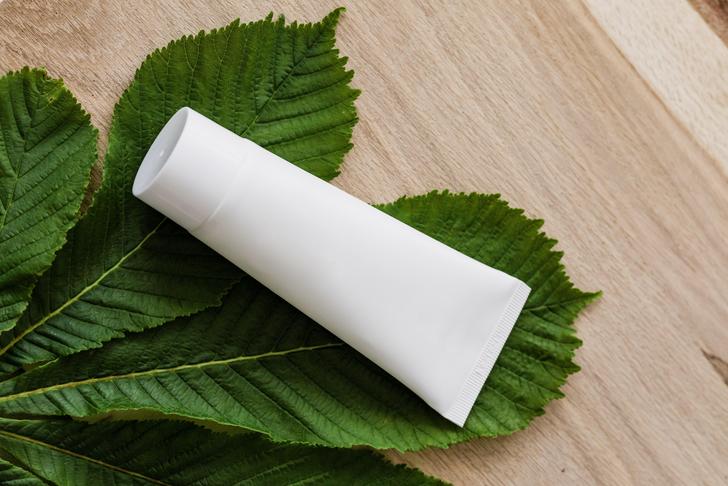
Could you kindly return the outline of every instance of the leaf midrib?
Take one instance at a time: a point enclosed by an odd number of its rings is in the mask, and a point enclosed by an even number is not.
[[[19,158],[17,167],[13,167],[12,160],[10,166],[10,167],[14,169],[14,179],[12,191],[10,192],[8,200],[3,205],[5,211],[0,216],[0,231],[5,227],[6,219],[9,212],[13,204],[15,197],[22,167],[26,154],[27,138],[22,134],[24,144],[23,151]],[[11,94],[10,86],[7,94],[11,107],[12,115],[19,132],[20,127],[15,114],[14,103]],[[25,86],[23,86],[23,95],[24,103],[27,109],[27,100],[25,94]],[[8,147],[6,138],[5,137],[5,132],[3,129],[3,139],[6,147]],[[31,130],[33,124],[34,116],[31,116]]]
[[[305,346],[279,351],[272,351],[255,355],[241,356],[219,360],[213,360],[190,364],[125,373],[69,382],[35,389],[0,397],[0,403],[11,401],[39,394],[43,394],[59,390],[112,381],[149,376],[169,374],[176,374],[189,369],[203,369],[209,367],[229,365],[240,362],[253,361],[269,358],[285,356],[298,353],[315,351],[319,350],[344,346],[343,341],[311,346]]]
[[[272,89],[269,97],[257,111],[256,115],[245,128],[239,136],[244,137],[251,128],[254,127],[267,107],[270,101],[274,99],[277,93],[291,78],[296,70],[305,60],[309,59],[309,54],[312,48],[317,45],[326,31],[329,27],[329,24],[323,24],[322,22],[320,31],[314,40],[307,45],[306,51],[302,57],[297,61],[285,75],[279,84]],[[278,34],[276,34],[276,43],[277,41]],[[277,55],[277,52],[273,53]]]
[[[53,82],[53,89],[47,92],[45,98],[41,95],[33,103],[33,112],[31,115],[28,103],[30,97],[26,95],[25,79],[22,80],[23,88],[23,102],[30,117],[30,124],[27,132],[20,135],[23,139],[23,148],[18,163],[18,167],[13,167],[12,160],[10,165],[14,170],[14,176],[13,187],[7,202],[3,204],[4,211],[0,216],[0,232],[4,229],[8,215],[12,207],[16,201],[15,196],[18,186],[19,181],[23,176],[27,175],[27,171],[23,172],[23,165],[29,153],[36,147],[44,141],[48,139],[49,135],[36,142],[32,147],[28,148],[28,141],[29,137],[28,133],[32,133],[41,124],[35,125],[38,110],[41,106],[41,102],[46,101],[48,107],[58,100],[49,98],[55,91],[62,89],[62,85],[57,85]],[[49,133],[53,134],[59,126],[63,126],[66,122],[75,116],[73,110],[69,110],[69,112],[62,121]],[[19,132],[20,126],[15,115],[14,105],[10,88],[7,94],[9,99],[14,120]],[[45,82],[51,81],[42,74],[42,81]],[[4,130],[3,137],[6,147],[8,146]],[[46,155],[38,164],[44,162],[47,157]],[[80,125],[74,134],[83,127]]]
[[[59,452],[65,455],[69,456],[101,466],[154,484],[162,486],[172,486],[171,484],[145,476],[145,475],[119,467],[66,449],[32,438],[4,430],[0,430],[0,435],[19,441],[28,443],[37,446]]]
[[[63,312],[68,307],[82,298],[87,293],[95,288],[109,275],[119,268],[151,238],[166,221],[168,218],[163,218],[137,245],[124,255],[113,265],[101,274],[95,281],[88,285],[53,311],[49,313],[40,320],[29,326],[11,340],[5,346],[0,349],[0,356],[2,356],[11,348],[26,336],[45,323],[49,320]]]
[[[546,309],[549,309],[561,306],[567,306],[572,304],[581,303],[588,303],[600,296],[600,293],[585,293],[579,296],[569,299],[567,299],[557,302],[543,304],[533,307],[529,307],[527,303],[522,310],[525,312],[534,312]]]

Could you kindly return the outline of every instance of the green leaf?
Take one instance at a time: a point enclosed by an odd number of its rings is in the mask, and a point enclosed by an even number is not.
[[[37,476],[7,461],[0,459],[0,484],[7,486],[44,486],[47,484]]]
[[[359,93],[348,85],[353,73],[345,69],[346,58],[339,57],[334,45],[335,29],[341,10],[334,11],[317,24],[284,24],[283,18],[240,25],[237,21],[224,28],[180,39],[151,54],[136,73],[135,79],[116,107],[109,137],[105,180],[88,215],[73,230],[53,266],[40,280],[28,311],[13,332],[0,335],[0,373],[13,373],[22,367],[94,347],[130,331],[139,331],[220,303],[222,295],[243,273],[177,226],[132,196],[131,187],[138,166],[158,131],[177,109],[187,105],[324,179],[334,178],[345,153],[350,149],[351,130],[357,119],[353,101]]]
[[[213,432],[191,424],[167,421],[79,423],[68,420],[14,420],[0,419],[0,447],[17,462],[41,477],[58,485],[80,486],[113,485],[218,485],[244,484],[255,485],[328,484],[363,485],[439,485],[443,483],[418,471],[389,463],[380,456],[365,450],[348,450],[278,444],[267,440],[255,433],[230,434],[222,432]]]
[[[114,410],[145,409],[261,431],[278,440],[341,446],[364,444],[379,448],[418,449],[428,446],[443,446],[478,436],[507,435],[526,426],[549,401],[562,396],[559,388],[577,367],[571,360],[579,344],[572,325],[577,313],[598,295],[577,290],[564,273],[560,252],[553,251],[554,242],[539,231],[543,221],[526,218],[521,210],[510,208],[496,195],[432,193],[422,196],[401,199],[380,209],[470,256],[522,279],[533,290],[463,429],[440,417],[405,387],[249,277],[233,288],[221,307],[107,344],[101,349],[66,358],[0,384],[0,413],[87,416]]]
[[[96,148],[97,132],[92,126],[88,115],[60,80],[49,78],[44,70],[26,68],[0,77],[0,256],[0,332],[11,328],[24,311],[38,277],[51,265],[55,254],[64,243],[66,232],[74,225],[88,182],[91,168],[97,158]]]

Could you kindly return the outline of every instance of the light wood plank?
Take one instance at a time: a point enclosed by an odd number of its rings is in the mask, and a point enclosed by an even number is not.
[[[501,193],[512,203],[545,220],[547,232],[560,240],[567,266],[579,286],[606,291],[603,300],[587,311],[577,324],[585,344],[577,356],[583,370],[565,386],[566,398],[553,404],[529,429],[505,438],[474,441],[447,449],[392,456],[459,484],[725,483],[728,478],[728,388],[703,353],[728,363],[728,184],[714,151],[681,121],[623,54],[580,1],[548,2],[523,0],[453,1],[347,1],[337,43],[357,72],[354,83],[364,91],[358,103],[361,120],[355,132],[355,145],[336,184],[368,201],[383,201],[436,188]],[[34,2],[7,0],[0,5],[0,72],[27,64],[47,66],[52,75],[63,77],[82,101],[105,136],[114,104],[146,54],[178,36],[223,25],[236,17],[253,20],[272,10],[300,20],[316,20],[340,2],[172,1],[127,2],[122,0]],[[689,113],[687,119],[701,121],[699,113]]]
[[[584,0],[593,16],[614,42],[622,53],[670,110],[708,153],[721,163],[728,174],[728,51],[722,41],[687,0]]]
[[[718,37],[722,39],[724,43],[728,43],[728,1],[724,0],[690,0],[691,5],[698,11]]]

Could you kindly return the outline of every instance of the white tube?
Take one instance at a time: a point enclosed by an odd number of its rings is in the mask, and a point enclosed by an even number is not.
[[[192,234],[387,371],[449,420],[462,427],[531,290],[523,282],[481,263],[433,239],[220,126],[189,108],[182,108],[163,128],[145,157],[134,181],[133,194],[190,231]]]

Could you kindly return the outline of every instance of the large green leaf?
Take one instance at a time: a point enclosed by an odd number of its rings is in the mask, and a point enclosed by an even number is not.
[[[539,231],[542,221],[529,219],[495,196],[434,193],[423,196],[401,199],[380,209],[468,255],[520,278],[533,290],[464,427],[460,429],[439,416],[402,385],[249,277],[233,288],[221,307],[107,344],[103,348],[67,358],[32,371],[0,385],[0,413],[87,416],[114,410],[146,409],[262,431],[274,439],[341,446],[365,444],[380,448],[417,449],[431,445],[442,446],[474,437],[508,434],[526,426],[550,400],[563,396],[559,390],[568,375],[579,368],[571,361],[579,342],[571,326],[579,311],[597,295],[576,290],[565,274],[560,261],[561,253],[551,250],[556,242]]]
[[[94,347],[127,331],[139,331],[220,303],[221,296],[242,273],[170,221],[131,196],[131,187],[136,169],[156,134],[175,111],[187,105],[326,180],[335,176],[345,153],[350,149],[351,130],[357,119],[353,101],[359,93],[348,85],[352,77],[334,46],[334,33],[341,10],[336,10],[317,24],[284,24],[283,18],[240,25],[237,21],[222,29],[180,39],[150,55],[137,72],[133,82],[116,107],[109,137],[105,180],[88,215],[69,234],[69,240],[51,269],[40,280],[27,313],[13,331],[0,335],[0,373],[13,373],[21,367]]]
[[[260,485],[325,484],[360,485],[438,485],[444,484],[413,469],[388,463],[380,456],[366,450],[347,450],[273,443],[254,433],[230,434],[222,432],[213,432],[191,424],[168,421],[79,423],[68,420],[14,420],[0,419],[0,449],[11,456],[15,462],[39,476],[60,486],[135,485],[229,485],[237,484]],[[0,480],[3,473],[0,463]]]
[[[22,468],[7,461],[0,459],[0,484],[7,486],[45,486],[47,483],[34,474]]]
[[[51,265],[55,254],[64,243],[66,233],[75,222],[86,189],[91,168],[97,158],[96,150],[97,130],[91,126],[89,117],[61,81],[49,78],[43,70],[25,68],[0,77],[0,332],[11,328],[24,311],[38,277]]]

